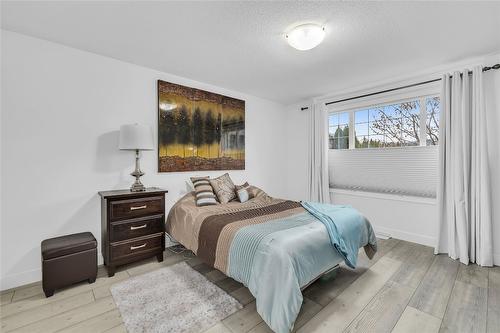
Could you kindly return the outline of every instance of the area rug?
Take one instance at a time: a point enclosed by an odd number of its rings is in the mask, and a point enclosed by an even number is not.
[[[129,333],[144,332],[195,333],[202,332],[243,307],[239,302],[207,279],[184,262],[177,264],[135,277],[111,286],[111,293],[120,311],[122,318]]]

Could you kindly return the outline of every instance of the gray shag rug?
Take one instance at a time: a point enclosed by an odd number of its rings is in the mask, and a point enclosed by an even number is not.
[[[115,284],[111,287],[111,292],[127,329],[129,333],[144,332],[195,333],[202,332],[243,307],[239,302],[207,279],[184,262],[177,264],[148,273],[128,279],[122,282]]]

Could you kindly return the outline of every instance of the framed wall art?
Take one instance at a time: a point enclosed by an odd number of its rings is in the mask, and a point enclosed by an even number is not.
[[[199,171],[204,170],[245,170],[245,101],[238,99],[202,90],[159,80],[158,85],[158,168],[159,172]]]

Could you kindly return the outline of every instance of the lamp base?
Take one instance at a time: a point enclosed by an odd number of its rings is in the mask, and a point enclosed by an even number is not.
[[[139,181],[135,181],[130,188],[130,191],[133,192],[142,192],[146,190],[146,187]]]
[[[130,189],[131,192],[142,192],[146,190],[145,186],[141,183],[140,178],[140,177],[144,175],[144,173],[140,170],[139,159],[139,150],[136,150],[136,158],[135,169],[130,175],[135,177],[136,178]]]

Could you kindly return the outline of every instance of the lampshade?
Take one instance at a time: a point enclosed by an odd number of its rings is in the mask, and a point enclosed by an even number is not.
[[[151,129],[149,126],[138,124],[128,124],[120,126],[120,132],[119,149],[124,150],[154,150],[153,141],[153,134]]]

